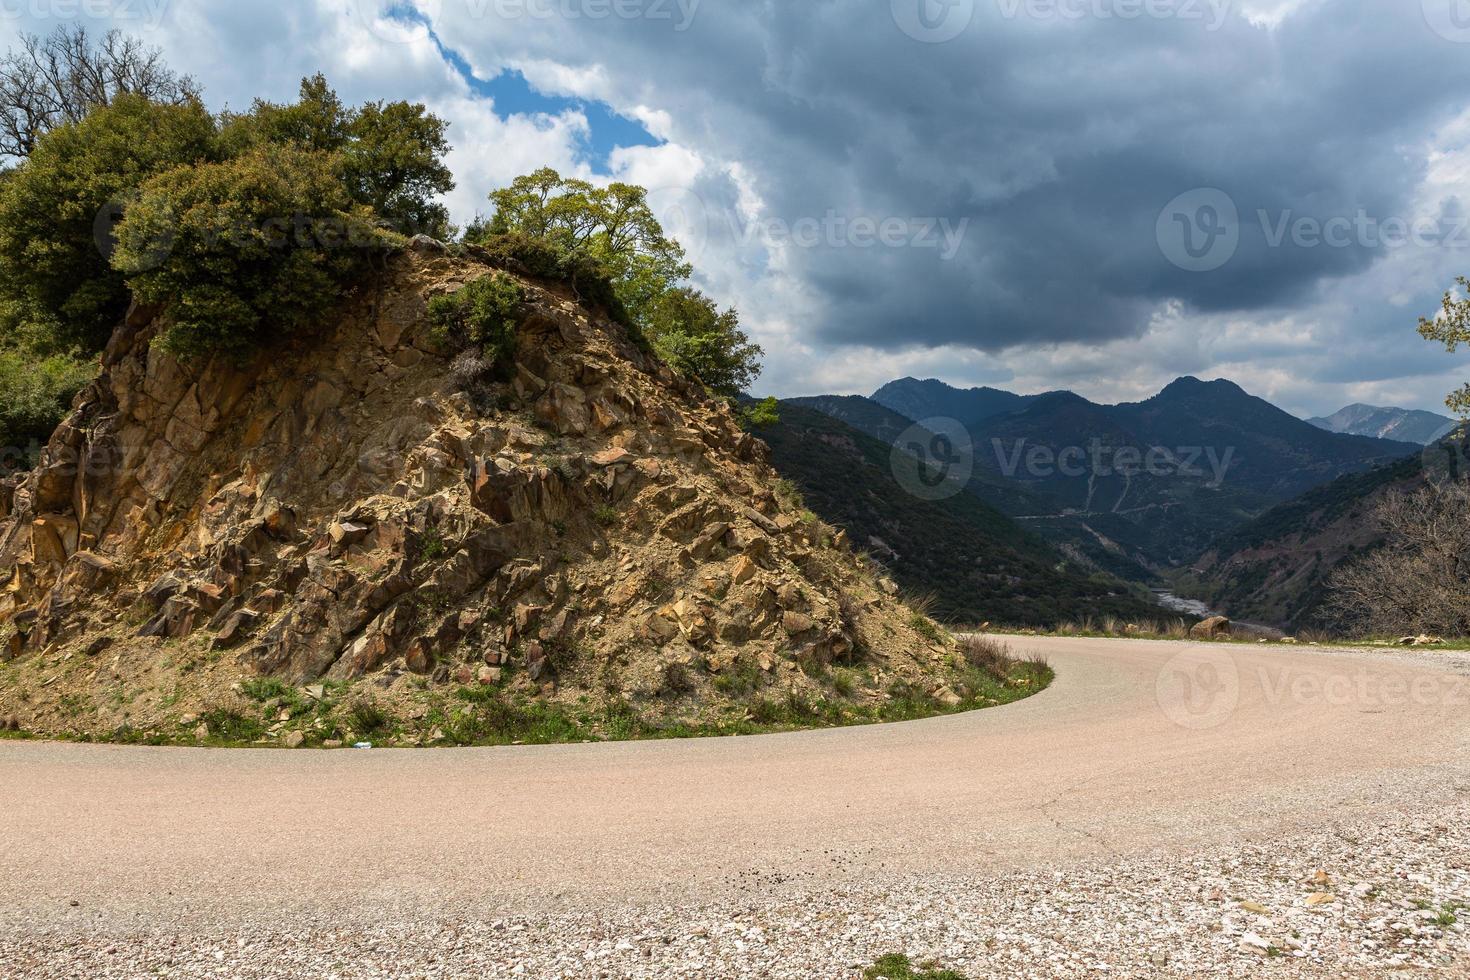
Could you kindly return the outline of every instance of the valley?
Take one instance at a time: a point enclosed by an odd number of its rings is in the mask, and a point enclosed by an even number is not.
[[[1323,626],[1300,606],[1318,603],[1324,571],[1374,540],[1371,531],[1360,532],[1314,571],[1284,557],[1278,575],[1251,579],[1233,556],[1277,527],[1300,527],[1306,514],[1321,512],[1314,500],[1325,494],[1342,506],[1366,506],[1375,486],[1394,482],[1417,466],[1425,447],[1416,443],[1338,432],[1293,417],[1229,382],[1182,378],[1143,403],[1098,405],[1066,391],[1025,397],[990,388],[962,391],[938,381],[901,380],[885,385],[870,398],[823,396],[787,400],[782,409],[821,412],[841,425],[890,446],[901,441],[924,449],[926,424],[956,436],[964,489],[1064,556],[1075,569],[1155,588],[1164,583],[1193,595],[1175,610],[1186,615],[1204,610],[1203,599],[1232,616],[1287,629],[1305,625]],[[832,480],[815,488],[832,506],[841,500],[850,481]],[[806,449],[808,471],[824,450],[819,445]],[[1230,586],[1221,585],[1221,566],[1230,566]],[[1077,607],[1077,618],[1098,613],[1085,604]]]

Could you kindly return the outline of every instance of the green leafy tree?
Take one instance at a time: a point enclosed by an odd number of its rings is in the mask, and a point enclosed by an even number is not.
[[[343,178],[342,156],[290,145],[259,147],[225,162],[176,169],[147,181],[119,227],[114,264],[142,300],[162,306],[167,324],[163,344],[184,357],[220,352],[243,357],[260,345],[308,329],[341,297],[374,254],[398,242],[377,227],[372,210],[354,201]],[[169,243],[164,255],[159,242]]]
[[[433,198],[454,189],[453,176],[441,160],[450,148],[446,135],[449,123],[428,112],[423,104],[372,102],[356,108],[346,107],[322,74],[303,79],[297,102],[286,105],[257,100],[248,113],[225,117],[221,138],[227,152],[234,155],[262,145],[289,145],[343,155],[343,178],[355,201],[373,208],[381,220],[402,234],[423,233],[440,236],[447,234],[448,211]]]
[[[113,220],[142,183],[160,172],[213,157],[215,128],[209,113],[197,102],[162,106],[137,95],[122,95],[77,123],[61,125],[38,140],[31,155],[0,186],[0,304],[5,315],[5,333],[11,337],[20,332],[50,336],[49,348],[60,351],[75,346],[92,351],[101,349],[130,300],[123,278],[108,265]]]
[[[225,114],[222,118],[221,140],[228,153],[237,154],[267,144],[293,144],[300,148],[329,152],[341,151],[349,141],[352,113],[343,104],[324,76],[319,74],[302,79],[297,102],[284,104],[257,99],[247,114]]]
[[[1451,353],[1456,352],[1461,344],[1470,345],[1470,298],[1459,298],[1452,292],[1447,292],[1444,296],[1441,313],[1435,317],[1421,319],[1419,331],[1426,339],[1444,344]],[[1466,385],[1447,398],[1447,405],[1462,417],[1470,418],[1470,383]],[[1470,295],[1470,277],[1457,278],[1458,285]]]
[[[545,168],[516,179],[511,186],[490,194],[496,210],[486,230],[493,235],[518,234],[548,241],[563,251],[592,259],[606,271],[630,317],[645,326],[654,300],[693,273],[680,244],[667,237],[648,204],[646,189],[618,182],[600,189],[583,180],[564,178],[554,170]]]
[[[732,398],[749,387],[759,375],[762,351],[740,328],[738,314],[732,309],[721,312],[711,299],[693,288],[680,287],[664,291],[653,300],[645,330],[655,350],[670,366],[699,378],[713,393]]]
[[[433,198],[456,187],[451,173],[441,160],[450,148],[446,135],[448,123],[428,112],[424,105],[403,102],[367,103],[359,109],[349,125],[351,139],[345,148],[346,178],[355,200],[372,208],[389,226],[402,233],[448,237],[449,211]]]
[[[767,429],[780,423],[779,402],[775,397],[768,397],[745,406],[741,411],[739,416],[742,427],[749,431]]]
[[[733,398],[759,376],[762,351],[741,329],[735,310],[720,311],[708,297],[684,284],[693,272],[680,245],[667,236],[648,203],[646,189],[621,182],[598,188],[586,181],[563,177],[554,170],[546,168],[516,179],[510,186],[491,194],[495,214],[487,221],[478,221],[466,233],[467,240],[485,242],[507,238],[537,240],[558,253],[591,261],[611,282],[619,303],[633,324],[668,364],[697,378],[716,394]]]

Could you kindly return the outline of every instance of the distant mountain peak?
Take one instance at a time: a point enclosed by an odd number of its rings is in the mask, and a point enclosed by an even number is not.
[[[1334,433],[1376,437],[1427,445],[1435,442],[1453,430],[1457,424],[1454,419],[1431,412],[1393,407],[1383,407],[1354,403],[1327,417],[1308,419],[1309,424]]]
[[[1249,394],[1235,382],[1225,379],[1218,379],[1207,382],[1193,376],[1183,376],[1172,382],[1159,392],[1157,398],[1166,398],[1207,393],[1236,396]]]

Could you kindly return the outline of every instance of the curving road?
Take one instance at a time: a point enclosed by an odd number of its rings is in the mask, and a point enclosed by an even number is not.
[[[444,751],[296,752],[127,748],[0,742],[0,925],[62,926],[80,899],[91,914],[135,923],[319,914],[370,907],[443,908],[452,903],[526,909],[713,898],[792,881],[852,882],[886,872],[986,873],[1071,859],[1118,858],[1160,850],[1180,854],[1237,838],[1270,836],[1404,800],[1464,799],[1470,779],[1470,656],[1035,638],[1014,643],[1050,659],[1059,675],[1051,690],[1014,706],[911,724],[739,739]]]

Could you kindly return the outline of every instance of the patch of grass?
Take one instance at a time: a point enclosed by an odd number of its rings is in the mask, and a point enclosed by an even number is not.
[[[938,969],[934,964],[926,964],[916,967],[907,955],[900,954],[890,954],[881,958],[864,972],[864,980],[967,980],[963,975],[954,971]]]
[[[787,509],[805,510],[805,505],[803,496],[798,486],[789,479],[779,479],[773,489],[777,498]]]
[[[419,546],[419,555],[422,560],[431,562],[440,560],[447,555],[448,547],[438,527],[428,527],[420,539]]]
[[[558,706],[538,701],[514,702],[507,700],[498,688],[461,688],[457,696],[464,704],[451,713],[443,729],[449,742],[464,745],[547,744],[584,741],[593,737],[584,727]]]
[[[249,678],[241,684],[242,693],[249,699],[262,703],[277,698],[290,698],[296,694],[294,689],[277,678],[269,677]]]
[[[392,717],[374,702],[363,698],[354,702],[348,709],[348,716],[355,732],[360,736],[369,736],[381,733],[388,729],[392,723]]]
[[[678,661],[674,661],[664,665],[658,695],[662,697],[676,699],[692,693],[698,688],[691,667]]]
[[[249,716],[233,709],[218,708],[203,713],[201,717],[202,722],[207,725],[211,740],[231,744],[245,744],[259,740],[266,735],[267,727],[261,719]]]
[[[741,658],[714,678],[712,684],[717,692],[731,698],[741,698],[753,694],[763,686],[764,680],[763,672],[755,662]]]
[[[942,645],[945,641],[945,633],[940,627],[924,614],[915,612],[909,620],[910,627],[932,643]]]
[[[597,507],[593,512],[593,518],[600,525],[604,527],[612,527],[618,524],[621,518],[619,511],[614,507],[605,504]]]
[[[973,634],[961,637],[958,642],[960,651],[966,663],[972,668],[984,671],[998,678],[1006,678],[1016,662],[1008,646],[1002,642],[988,637]]]

